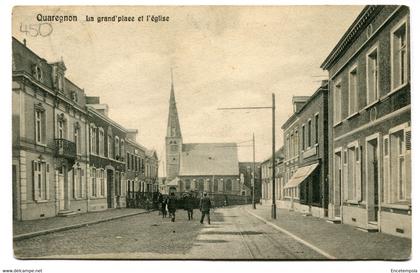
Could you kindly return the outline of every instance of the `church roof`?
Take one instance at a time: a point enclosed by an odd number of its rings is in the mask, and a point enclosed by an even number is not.
[[[191,143],[187,144],[183,144],[182,149],[179,176],[217,175],[239,175],[239,171],[237,147],[237,143]]]

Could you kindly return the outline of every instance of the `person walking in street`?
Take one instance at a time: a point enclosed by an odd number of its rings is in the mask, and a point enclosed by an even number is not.
[[[168,200],[168,204],[167,204],[169,212],[169,216],[171,217],[171,221],[174,222],[175,222],[175,216],[177,200],[175,196],[174,192],[171,192],[171,193]]]
[[[185,197],[185,201],[184,205],[186,210],[187,210],[188,216],[188,220],[193,220],[193,215],[194,203],[194,199],[191,193],[190,193]]]
[[[201,218],[200,223],[203,224],[204,219],[207,214],[207,221],[209,225],[210,223],[210,217],[211,201],[206,192],[205,193],[204,191],[203,196],[200,201],[200,207],[199,205],[202,214]]]
[[[166,197],[162,197],[162,199],[160,205],[161,205],[160,210],[162,214],[162,218],[166,218],[167,214],[167,199]]]

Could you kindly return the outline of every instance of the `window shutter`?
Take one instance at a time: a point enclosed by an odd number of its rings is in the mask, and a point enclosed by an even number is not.
[[[45,192],[46,190],[45,199],[48,200],[49,200],[49,193],[50,177],[50,167],[48,163],[46,163],[45,166],[46,166],[45,179],[45,186],[46,184]]]
[[[406,146],[405,157],[405,167],[406,173],[405,171],[406,187],[406,196],[407,200],[411,200],[411,128],[407,128],[405,131],[405,142]]]
[[[79,173],[81,181],[82,181],[81,184],[82,189],[81,190],[81,197],[84,198],[86,197],[85,184],[84,171],[83,169],[79,169],[80,172]]]
[[[38,162],[36,161],[32,161],[33,177],[33,189],[34,199],[35,201],[39,200],[39,194],[38,187],[39,183],[38,178]]]
[[[409,129],[405,131],[405,139],[406,149],[407,151],[411,151],[411,129]]]
[[[361,160],[362,156],[360,153],[361,149],[358,148],[360,147],[356,147],[355,152],[356,152],[355,173],[356,192],[356,201],[362,201],[362,196],[361,169]]]
[[[380,202],[388,202],[389,200],[389,195],[388,197],[389,192],[388,190],[390,186],[390,169],[389,148],[389,136],[385,134],[384,138],[383,143],[384,158],[383,156],[383,168],[384,172],[383,177],[383,186],[381,192],[381,198]]]
[[[348,173],[347,156],[347,150],[344,151],[343,172],[343,183],[344,199],[345,201],[349,199],[348,184]]]
[[[77,169],[75,168],[72,169],[73,175],[73,198],[77,198],[77,182],[78,184]]]

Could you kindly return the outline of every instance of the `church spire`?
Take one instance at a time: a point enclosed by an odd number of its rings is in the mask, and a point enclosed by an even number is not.
[[[177,137],[181,138],[182,137],[181,132],[179,121],[176,104],[175,97],[173,80],[173,76],[172,67],[171,69],[171,90],[169,104],[168,124],[167,129],[167,137]]]

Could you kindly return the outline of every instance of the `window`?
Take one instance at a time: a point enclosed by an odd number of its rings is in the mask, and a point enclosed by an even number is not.
[[[319,116],[320,115],[316,114],[314,120],[314,126],[315,126],[314,131],[315,141],[314,139],[314,144],[318,144],[319,140]]]
[[[349,116],[357,112],[357,94],[358,90],[357,86],[358,82],[357,66],[353,66],[349,73],[349,103],[348,114]]]
[[[99,176],[100,182],[99,184],[100,188],[100,196],[104,197],[105,195],[105,172],[102,168],[99,172]]]
[[[74,126],[74,140],[76,148],[76,152],[77,154],[81,154],[81,138],[80,127],[79,123],[75,123]]]
[[[65,122],[64,120],[60,118],[57,122],[58,138],[60,139],[64,139],[65,137]]]
[[[306,141],[305,136],[306,138],[305,131],[305,125],[302,125],[302,151],[304,151],[306,147]]]
[[[58,89],[59,91],[63,91],[64,89],[64,76],[60,74],[58,74],[57,78],[58,76],[57,82],[58,80]]]
[[[409,128],[401,129],[389,135],[389,145],[390,177],[391,181],[390,190],[391,195],[389,199],[391,203],[401,202],[405,202],[411,200],[411,131]]]
[[[100,156],[104,156],[104,153],[105,137],[103,128],[99,128],[99,154]]]
[[[203,179],[199,179],[198,184],[198,190],[200,191],[204,191],[204,180]]]
[[[339,124],[337,123],[341,122],[342,115],[341,102],[341,91],[342,93],[341,86],[341,82],[337,82],[335,85],[334,89],[333,98],[334,103],[333,106],[333,112],[334,110],[333,116],[334,124]]]
[[[91,195],[92,197],[96,197],[97,195],[97,182],[96,178],[97,176],[97,170],[95,168],[91,168]]]
[[[408,71],[407,36],[407,18],[404,18],[393,30],[391,33],[391,75],[392,89],[394,90],[408,82]]]
[[[312,134],[311,130],[312,132],[312,121],[310,120],[308,120],[308,138],[307,142],[308,140],[307,144],[308,148],[310,148],[312,144],[312,139],[311,139],[312,137],[311,132]]]
[[[371,49],[367,55],[367,78],[366,76],[367,84],[367,105],[371,104],[377,100],[378,100],[379,95],[378,94],[379,77],[378,76],[379,69],[378,64],[378,50],[376,46],[375,48]]]
[[[93,125],[91,125],[91,136],[90,143],[91,149],[91,153],[96,155],[97,153],[97,128]]]
[[[73,170],[73,192],[74,198],[82,198],[83,196],[83,175],[84,177],[83,169],[78,167],[75,167]]]
[[[287,158],[288,158],[292,157],[290,155],[290,146],[289,142],[290,142],[289,136],[287,136],[286,139],[286,154]]]
[[[131,160],[130,155],[127,151],[126,158],[126,162],[128,171],[129,170],[131,169],[130,162],[131,161],[130,158]]]
[[[43,80],[43,72],[39,64],[37,64],[33,66],[33,75],[38,81],[42,82]]]
[[[226,187],[226,191],[232,191],[232,180],[231,179],[227,179]]]
[[[120,149],[121,149],[120,151],[121,159],[122,161],[123,156],[124,158],[125,150],[125,143],[123,139],[121,139]]]
[[[191,183],[190,179],[186,179],[185,182],[185,190],[188,191],[191,189]]]
[[[295,141],[294,136],[293,132],[290,136],[290,156],[293,157],[295,153],[294,150],[294,139]]]
[[[108,158],[113,158],[113,140],[111,135],[108,135],[108,145],[107,143],[108,149]]]
[[[48,164],[44,161],[40,160],[36,160],[32,162],[33,182],[33,193],[34,199],[35,201],[48,200],[49,184],[49,164]]]
[[[298,156],[299,152],[299,136],[298,129],[296,129],[295,134],[295,141],[294,146],[295,156]]]
[[[46,123],[45,119],[46,119],[45,115],[45,111],[42,107],[42,109],[36,109],[35,112],[35,142],[38,144],[45,144],[45,135]]]
[[[350,147],[348,148],[347,171],[347,180],[348,200],[355,200],[356,184],[356,154],[355,147]]]
[[[219,180],[217,179],[214,180],[214,186],[213,184],[214,188],[214,192],[218,192],[218,188]]]
[[[119,159],[120,155],[120,143],[119,138],[117,135],[115,138],[115,159]]]

